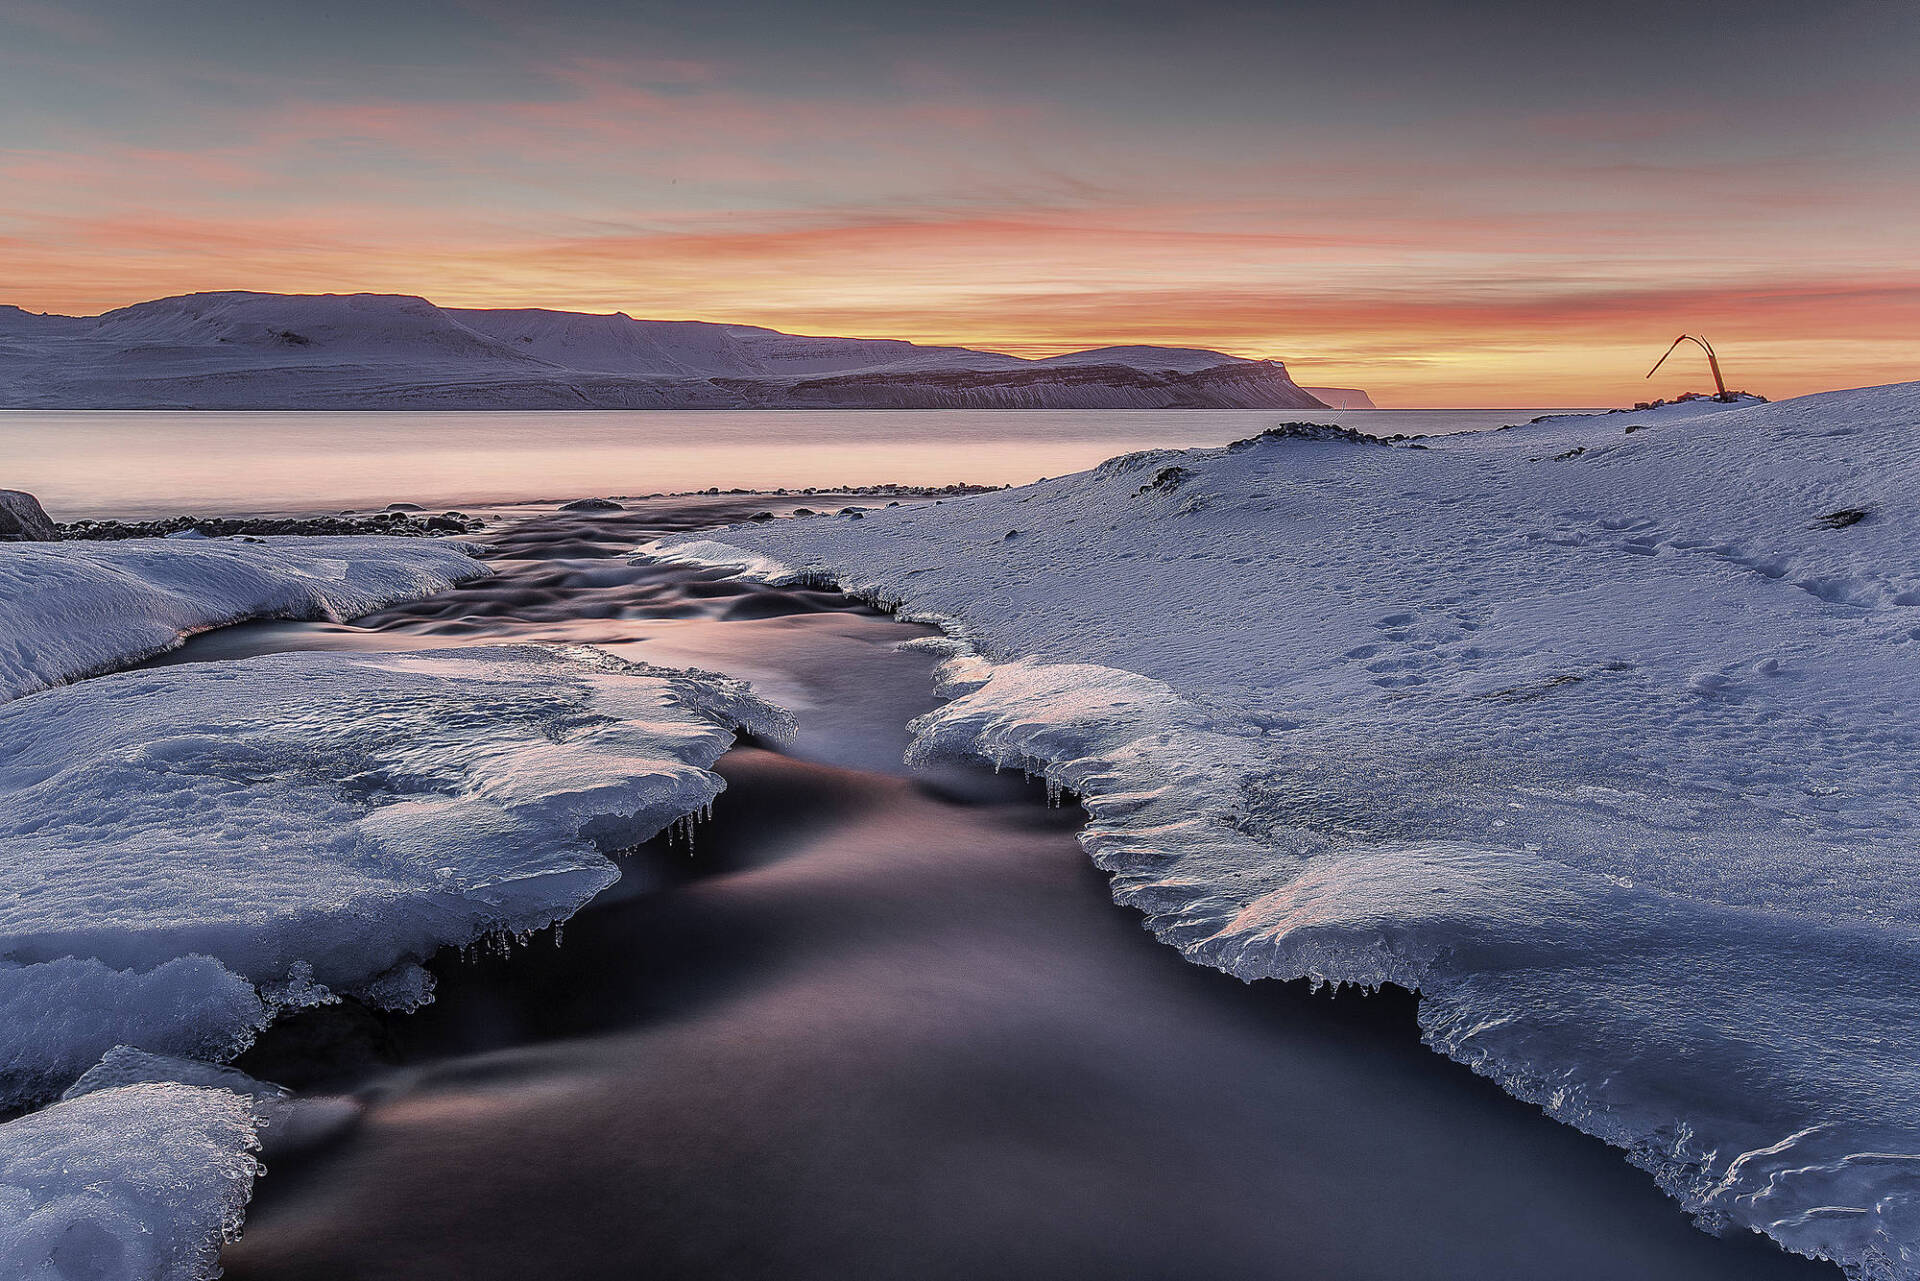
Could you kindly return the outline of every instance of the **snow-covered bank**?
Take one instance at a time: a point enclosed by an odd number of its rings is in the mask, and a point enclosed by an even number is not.
[[[1089,798],[1088,847],[1160,935],[1195,959],[1242,973],[1417,984],[1429,1040],[1559,1117],[1622,1146],[1708,1224],[1745,1224],[1867,1276],[1920,1277],[1920,654],[1920,383],[1787,402],[1570,419],[1398,448],[1289,432],[1222,450],[1137,455],[1031,488],[926,506],[740,527],[677,554],[820,575],[953,624],[997,664],[962,660],[952,672],[959,699],[921,723],[922,750],[963,749],[1038,768]]]
[[[708,768],[744,726],[778,738],[787,718],[726,678],[633,666],[591,650],[507,646],[398,654],[293,654],[129,672],[51,689],[0,705],[0,1104],[15,1106],[52,1097],[117,1046],[214,1062],[238,1053],[277,1012],[353,994],[375,1005],[407,1009],[431,998],[432,980],[419,964],[441,948],[529,932],[562,920],[618,877],[610,857],[704,810],[724,785]],[[0,1125],[0,1210],[20,1210],[22,1228],[0,1214],[0,1276],[201,1277],[245,1200],[251,1113],[226,1090],[140,1084],[108,1090]],[[49,1258],[77,1258],[95,1270],[45,1272]]]
[[[251,618],[349,618],[434,592],[488,572],[466,548],[450,541],[369,537],[241,539],[154,539],[104,543],[0,543],[0,701],[131,663],[173,647],[189,634]]]

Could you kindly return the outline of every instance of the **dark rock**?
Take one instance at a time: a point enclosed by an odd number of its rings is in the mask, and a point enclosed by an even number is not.
[[[483,527],[483,521],[454,513],[422,519],[395,511],[361,516],[197,518],[187,515],[141,522],[85,521],[56,527],[56,536],[78,540],[111,540],[164,537],[189,531],[198,536],[255,538],[261,536],[373,535],[419,537],[442,533],[471,533]]]
[[[1817,523],[1827,528],[1838,529],[1849,527],[1865,519],[1869,513],[1867,509],[1840,509],[1817,517]]]
[[[1229,453],[1241,452],[1249,448],[1284,440],[1327,441],[1384,446],[1389,445],[1387,440],[1349,428],[1333,425],[1297,421],[1284,423],[1264,430],[1256,436],[1233,442],[1226,447]]]
[[[420,505],[406,502],[397,502],[388,505],[385,510],[391,513],[416,512],[424,510]]]
[[[60,535],[53,522],[32,494],[22,491],[0,489],[0,541],[44,541],[57,539]]]
[[[1191,478],[1193,473],[1185,467],[1175,465],[1161,468],[1148,483],[1142,485],[1136,491],[1136,495],[1143,495],[1152,492],[1171,492],[1178,488]]]
[[[563,511],[612,511],[625,510],[623,505],[610,499],[598,498],[584,498],[563,504],[559,509]]]

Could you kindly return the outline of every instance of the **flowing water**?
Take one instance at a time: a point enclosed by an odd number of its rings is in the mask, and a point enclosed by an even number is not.
[[[706,1278],[1763,1278],[1832,1275],[1759,1241],[1710,1239],[1615,1152],[1556,1124],[1418,1045],[1406,994],[1314,996],[1294,985],[1242,983],[1187,964],[1112,903],[1074,838],[1079,810],[1049,807],[1041,787],[964,764],[911,772],[899,763],[909,718],[933,706],[931,655],[899,644],[925,633],[832,592],[759,588],[707,571],[634,563],[622,553],[652,536],[764,508],[768,500],[716,498],[530,521],[497,539],[494,577],[347,626],[265,623],[206,634],[165,661],[211,661],[278,649],[408,647],[534,639],[601,644],[625,656],[737,673],[797,712],[802,732],[789,747],[743,743],[718,766],[730,785],[690,849],[661,842],[629,858],[622,881],[565,925],[564,942],[542,937],[506,956],[439,960],[439,999],[414,1016],[376,1015],[349,1004],[305,1013],[271,1030],[242,1066],[315,1095],[352,1094],[356,1123],[270,1152],[244,1238],[224,1259],[232,1281]]]
[[[369,508],[402,499],[438,508],[554,498],[695,491],[715,486],[759,488],[889,484],[1019,484],[1084,469],[1117,454],[1143,449],[1222,445],[1291,418],[1337,423],[1375,434],[1438,434],[1521,423],[1545,409],[1352,411],[928,411],[268,412],[0,410],[0,485],[35,492],[57,520]]]

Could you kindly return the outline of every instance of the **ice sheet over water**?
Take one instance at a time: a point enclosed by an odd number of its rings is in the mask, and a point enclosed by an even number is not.
[[[1088,847],[1163,939],[1231,972],[1418,985],[1430,1042],[1568,1121],[1623,1147],[1709,1225],[1744,1224],[1867,1276],[1920,1277],[1920,602],[1920,383],[1780,403],[1564,420],[1398,448],[1289,431],[1225,450],[1135,455],[1027,489],[934,505],[746,526],[680,551],[720,563],[775,562],[947,620],[991,660],[956,659],[952,703],[919,723],[920,751],[966,750],[1040,771],[1089,798]]]
[[[171,1281],[209,1276],[221,1238],[235,1229],[251,1183],[258,1127],[304,1129],[338,1123],[326,1106],[295,1107],[275,1089],[199,1062],[233,1055],[280,1009],[334,999],[339,991],[403,1009],[431,998],[431,981],[417,963],[442,948],[538,929],[566,917],[618,876],[609,857],[705,809],[724,785],[708,768],[742,726],[776,738],[791,730],[786,717],[728,678],[628,664],[593,650],[509,646],[395,654],[293,654],[129,672],[45,691],[0,706],[0,1105],[32,1104],[68,1087],[65,1101],[0,1126],[0,1276]]]
[[[706,807],[723,785],[706,767],[730,745],[736,724],[779,733],[778,716],[730,681],[629,666],[594,652],[519,646],[401,654],[294,654],[130,672],[42,692],[0,707],[0,1079],[0,1099],[17,1103],[56,1092],[116,1044],[194,1058],[221,1058],[241,1047],[276,1008],[327,999],[335,991],[422,998],[412,965],[440,948],[543,927],[567,915],[617,877],[607,857]]]
[[[113,668],[171,648],[192,633],[253,617],[345,619],[422,596],[485,573],[486,569],[456,542],[367,536],[53,543],[0,543],[0,701]]]

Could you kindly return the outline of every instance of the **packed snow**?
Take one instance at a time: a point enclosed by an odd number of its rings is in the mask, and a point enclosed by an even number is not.
[[[564,918],[618,877],[608,857],[704,810],[724,785],[707,767],[730,746],[736,726],[781,734],[783,716],[726,679],[634,667],[594,652],[523,646],[398,654],[288,654],[122,673],[39,693],[0,707],[0,1105],[52,1096],[117,1044],[200,1060],[235,1054],[278,1009],[326,1001],[342,990],[390,1006],[416,1006],[431,994],[419,962],[441,948],[537,930]]]
[[[1774,405],[1696,403],[1390,445],[1327,429],[1289,427],[1225,449],[1131,455],[1074,476],[964,500],[743,526],[649,552],[837,583],[948,625],[959,651],[946,671],[954,701],[917,722],[916,753],[968,752],[1034,771],[1084,797],[1089,850],[1157,934],[1193,959],[1240,974],[1417,986],[1428,1041],[1562,1119],[1622,1147],[1712,1229],[1743,1224],[1867,1278],[1920,1278],[1920,446],[1920,383],[1813,396]]]
[[[171,648],[195,632],[251,618],[349,618],[429,594],[488,572],[464,547],[449,541],[366,536],[0,543],[0,701],[124,665]]]
[[[99,1090],[0,1126],[0,1276],[23,1281],[197,1281],[217,1274],[218,1248],[237,1231],[258,1168],[253,1154],[257,1122],[251,1101],[231,1090],[172,1083],[144,1083]]]

